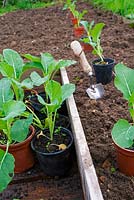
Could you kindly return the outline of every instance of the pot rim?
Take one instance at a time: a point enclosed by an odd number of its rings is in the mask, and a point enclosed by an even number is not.
[[[35,129],[31,124],[30,126],[30,130],[32,131],[29,137],[24,140],[24,141],[16,143],[17,144],[11,144],[10,143],[9,148],[14,148],[25,145],[26,143],[32,139],[35,133]],[[0,148],[5,147],[6,149],[6,145],[4,145],[0,144]]]
[[[97,64],[95,63],[101,61],[101,59],[99,58],[95,59],[92,61],[93,66],[94,65],[103,66],[107,66],[113,64],[115,64],[115,60],[112,58],[104,58],[104,62],[105,61],[109,60],[110,62],[107,64],[106,65],[102,64]]]
[[[127,152],[134,153],[134,150],[127,149],[122,147],[116,143],[113,139],[112,137],[113,143],[117,148],[118,148]]]
[[[58,155],[65,152],[72,146],[73,142],[74,141],[72,132],[68,129],[63,127],[61,127],[61,129],[67,131],[69,133],[71,140],[69,144],[66,149],[58,151],[59,152],[55,152],[51,153],[53,152],[48,153],[42,152],[38,150],[36,150],[34,146],[34,142],[36,139],[36,138],[35,136],[31,142],[31,148],[37,153],[38,153],[42,155],[51,156]],[[47,130],[48,130],[48,128],[47,128],[42,131]],[[37,136],[38,131],[36,134]]]

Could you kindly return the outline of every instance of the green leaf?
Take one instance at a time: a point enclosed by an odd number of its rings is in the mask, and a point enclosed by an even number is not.
[[[14,79],[11,79],[12,83],[12,85],[14,92],[14,98],[15,100],[19,100],[23,101],[24,97],[24,91],[20,82]]]
[[[10,77],[10,78],[14,77],[14,71],[12,67],[13,66],[11,66],[5,62],[0,62],[0,71],[3,76]]]
[[[46,105],[46,103],[43,98],[39,95],[37,95],[38,99],[38,100],[42,105]]]
[[[129,102],[133,104],[134,102],[134,91],[132,91],[132,94],[129,99]]]
[[[95,25],[91,31],[91,35],[93,40],[93,42],[97,43],[98,39],[99,40],[101,33],[102,30],[105,25],[104,23],[99,23]]]
[[[32,54],[24,54],[23,57],[24,57],[31,61],[40,63],[41,61],[41,59],[39,57],[31,55]]]
[[[30,77],[33,83],[33,85],[38,86],[42,85],[43,84],[48,80],[48,76],[46,76],[42,78],[38,73],[34,71],[34,72],[31,73]]]
[[[49,113],[53,113],[57,111],[57,109],[59,109],[61,104],[56,103],[58,102],[52,102],[54,103],[46,104],[48,103],[45,104],[47,108]]]
[[[46,86],[46,89],[45,87],[46,92],[50,99],[50,101],[54,103],[54,102],[58,104],[61,103],[62,99],[62,92],[60,83],[56,81],[52,80],[50,80]]]
[[[13,91],[11,89],[11,81],[10,80],[6,78],[2,78],[1,80],[0,78],[0,111],[2,109],[3,103],[8,102],[6,101],[12,100],[14,95],[13,96]]]
[[[14,100],[6,102],[3,104],[3,108],[5,116],[5,117],[1,119],[5,120],[12,119],[15,117],[19,116],[24,112],[26,108],[24,103],[21,101],[17,101]]]
[[[29,62],[25,63],[25,65],[23,67],[23,72],[34,68],[37,69],[35,68],[42,70],[43,70],[43,67],[41,63],[35,62]]]
[[[83,20],[79,23],[82,24],[87,33],[88,33],[88,29],[89,25],[88,21]]]
[[[75,85],[73,84],[66,84],[62,86],[62,102],[71,96],[75,90]]]
[[[28,78],[24,79],[21,83],[21,88],[23,88],[32,89],[33,87],[33,83],[30,78]]]
[[[3,55],[1,53],[0,56],[0,62],[4,61]]]
[[[55,64],[56,62],[52,55],[49,53],[41,53],[41,63],[43,67],[44,73],[46,76],[49,72],[49,75],[55,68]]]
[[[87,37],[83,38],[82,38],[79,40],[85,43],[89,43],[88,44],[90,43],[90,39]]]
[[[130,68],[129,68],[123,64],[121,63],[120,63],[116,65],[115,68],[116,77],[115,78],[114,83],[118,90],[120,90],[123,94],[124,98],[128,101],[131,96],[134,90],[134,70]]]
[[[1,192],[5,189],[6,189],[7,186],[11,181],[13,177],[14,173],[14,164],[15,160],[13,156],[11,156],[13,155],[9,153],[5,154],[5,151],[4,151],[0,149],[0,192]]]
[[[43,105],[46,107],[47,107],[49,113],[50,112],[51,113],[56,111],[60,106],[58,102],[59,101],[54,100],[54,102],[47,104],[49,103],[46,103],[42,97],[38,95],[38,101]]]
[[[62,59],[58,61],[55,68],[57,70],[63,67],[68,67],[72,65],[76,64],[76,61],[72,60],[64,60]]]
[[[14,73],[14,78],[19,79],[21,74],[22,74],[23,68],[23,60],[19,54],[15,51],[11,49],[4,49],[3,52],[4,59],[9,65],[13,67]]]
[[[117,143],[120,147],[127,148],[128,148],[132,146],[133,145],[134,135],[134,126],[131,126],[126,120],[122,119],[118,120],[116,124],[114,126],[112,130],[112,137],[116,144]]]
[[[6,121],[4,121],[0,119],[0,130],[7,129],[7,125]]]
[[[29,126],[31,125],[33,118],[33,116],[32,115],[28,115],[30,116],[26,119],[20,119],[16,120],[12,126],[11,131],[11,136],[12,140],[19,142],[21,142],[25,140],[29,132]]]

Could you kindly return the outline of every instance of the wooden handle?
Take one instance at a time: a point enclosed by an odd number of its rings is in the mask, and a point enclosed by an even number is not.
[[[80,58],[80,63],[85,73],[90,74],[88,75],[92,75],[92,69],[86,58],[85,54],[79,42],[75,40],[75,41],[72,42],[70,46],[71,46],[71,48],[76,56]]]

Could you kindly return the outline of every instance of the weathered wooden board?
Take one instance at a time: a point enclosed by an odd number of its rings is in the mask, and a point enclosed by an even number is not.
[[[81,179],[84,196],[85,200],[103,200],[103,198],[98,181],[94,166],[92,160],[89,150],[86,140],[84,132],[80,119],[78,112],[73,95],[67,100],[67,104],[68,112],[71,122],[71,126],[74,136],[75,147],[77,156],[77,160],[79,168]],[[65,68],[62,68],[61,71],[61,75],[63,84],[68,83],[69,83],[69,80]]]

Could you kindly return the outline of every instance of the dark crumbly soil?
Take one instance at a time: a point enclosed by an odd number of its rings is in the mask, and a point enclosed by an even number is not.
[[[103,98],[99,100],[90,100],[85,91],[89,86],[89,80],[86,74],[84,74],[78,62],[75,66],[68,68],[68,72],[70,81],[76,84],[75,98],[80,116],[88,143],[99,180],[103,195],[105,200],[134,200],[134,177],[128,177],[119,172],[116,162],[115,153],[112,143],[111,136],[111,130],[115,122],[120,118],[130,119],[127,109],[127,103],[123,98],[121,93],[114,88],[113,81],[109,84],[104,86],[105,90],[105,94]],[[52,8],[24,11],[19,11],[12,13],[10,13],[0,17],[0,49],[1,53],[4,48],[11,48],[22,53],[30,53],[38,56],[42,52],[49,52],[53,54],[56,59],[64,58],[69,59],[76,59],[73,54],[72,50],[70,48],[70,42],[76,39],[73,34],[73,28],[68,15],[67,11],[62,11],[62,6],[50,7]],[[103,22],[106,24],[102,34],[102,44],[105,57],[110,57],[115,59],[116,63],[122,61],[129,67],[133,68],[134,60],[134,30],[124,23],[121,17],[114,15],[110,12],[105,12],[95,8],[86,3],[78,3],[78,10],[88,9],[88,13],[85,18],[89,21],[94,20],[97,22]],[[89,53],[86,53],[90,63],[95,57]],[[110,171],[113,166],[117,170],[114,172]]]
[[[38,133],[35,140],[33,144],[35,149],[35,150],[39,151],[43,153],[49,153],[58,152],[65,149],[62,149],[62,145],[61,148],[58,145],[64,144],[66,147],[70,144],[71,140],[71,139],[70,135],[65,132],[66,131],[60,130],[60,131],[57,129],[58,132],[53,134],[53,138],[52,142],[49,138],[50,138],[50,132],[47,130],[46,130],[41,133],[42,132],[38,132]]]

